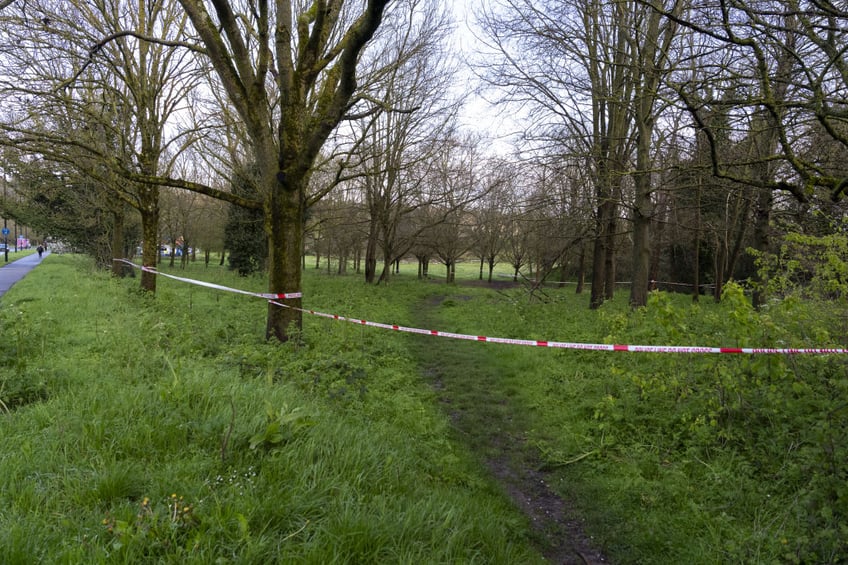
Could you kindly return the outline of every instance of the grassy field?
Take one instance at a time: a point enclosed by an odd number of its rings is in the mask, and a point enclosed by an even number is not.
[[[6,448],[0,458],[0,552],[4,563],[178,562],[183,563],[542,563],[545,545],[484,464],[520,438],[522,461],[536,465],[559,494],[582,512],[586,530],[613,563],[838,562],[848,553],[848,420],[845,357],[754,357],[603,353],[537,349],[408,335],[307,316],[299,344],[268,344],[263,339],[266,305],[260,300],[160,278],[155,299],[138,292],[138,279],[112,280],[82,257],[52,255],[0,300],[0,435]],[[845,310],[786,300],[756,313],[733,287],[722,305],[691,306],[687,298],[656,293],[647,311],[629,313],[624,295],[593,313],[573,290],[548,290],[544,301],[530,300],[522,289],[498,290],[415,280],[415,265],[407,265],[389,286],[367,287],[358,278],[330,276],[307,265],[304,304],[314,310],[375,321],[464,333],[541,340],[727,346],[829,346],[845,340]],[[261,292],[265,279],[235,277],[220,268],[194,264],[176,274]],[[457,278],[476,279],[476,266],[467,263]]]

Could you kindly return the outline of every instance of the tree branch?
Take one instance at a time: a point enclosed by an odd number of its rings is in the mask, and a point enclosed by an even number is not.
[[[77,80],[94,61],[94,56],[109,43],[117,39],[124,37],[134,37],[142,41],[173,47],[183,47],[198,53],[205,54],[206,50],[196,45],[181,41],[169,40],[147,36],[133,31],[126,30],[111,34],[95,44],[89,50],[87,59],[76,73],[72,77],[67,80],[62,82],[56,89],[56,91],[63,90],[67,88]],[[15,0],[4,0],[10,2]],[[3,6],[0,3],[0,10]]]

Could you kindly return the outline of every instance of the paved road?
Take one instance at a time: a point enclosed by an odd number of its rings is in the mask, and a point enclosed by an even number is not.
[[[0,253],[0,297],[36,266],[40,263],[43,258],[40,258],[37,253],[34,253],[13,261],[10,255],[10,263],[4,263],[4,255]]]

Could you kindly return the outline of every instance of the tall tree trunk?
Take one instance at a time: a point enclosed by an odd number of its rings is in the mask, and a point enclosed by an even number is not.
[[[660,276],[660,264],[662,253],[665,248],[665,221],[661,220],[656,217],[657,211],[652,226],[652,247],[649,274],[649,285],[652,290],[656,290],[656,282]]]
[[[156,268],[159,256],[159,238],[158,234],[159,222],[159,187],[155,185],[139,185],[139,209],[142,227],[142,266]],[[140,279],[140,288],[144,291],[155,293],[156,289],[156,275],[143,269]],[[143,163],[143,169],[149,171],[156,171],[156,166],[151,163]]]
[[[396,236],[397,224],[392,222],[385,216],[379,227],[380,232],[382,235],[383,267],[378,283],[383,282],[388,283],[391,277],[395,260]]]
[[[713,298],[716,303],[720,302],[725,280],[726,248],[726,240],[716,235],[715,264],[715,282],[713,292]]]
[[[389,247],[383,246],[383,267],[380,276],[378,280],[378,284],[383,282],[388,283],[391,277],[393,265],[393,261],[391,255],[392,251]]]
[[[369,223],[369,230],[366,242],[365,263],[365,282],[372,285],[375,281],[376,276],[378,233],[378,225],[375,215],[372,213]]]
[[[779,52],[777,63],[771,83],[772,88],[770,102],[772,106],[769,111],[763,112],[761,120],[764,127],[755,126],[753,142],[759,161],[754,164],[752,173],[755,179],[762,181],[769,181],[773,179],[775,167],[770,157],[779,146],[781,126],[780,119],[786,110],[785,105],[789,85],[794,83],[793,70],[797,62],[795,55],[795,46],[797,34],[790,30],[785,33],[784,40],[785,48]],[[770,251],[770,225],[774,196],[771,188],[757,188],[755,218],[753,230],[753,248],[764,253]],[[759,308],[764,305],[766,297],[766,281],[756,272],[755,277],[757,283],[752,301],[755,308]],[[796,19],[793,15],[785,21],[788,28],[792,28]]]
[[[300,178],[271,190],[266,212],[266,229],[269,235],[269,293],[301,293],[301,254],[303,246],[304,218],[304,191],[308,178]],[[288,307],[283,307],[269,303],[266,330],[266,338],[274,337],[284,343],[290,338],[289,327],[291,326],[299,330],[302,326],[301,298],[275,300]]]
[[[637,170],[634,175],[635,195],[633,218],[634,227],[633,238],[632,277],[630,299],[631,308],[643,307],[647,305],[647,298],[649,283],[649,272],[651,253],[651,226],[654,211],[651,193],[651,181],[649,168],[650,162],[650,132],[647,126],[640,125],[637,153]]]
[[[577,280],[575,294],[582,294],[585,283],[585,260],[586,256],[585,247],[585,242],[581,240],[578,259]]]
[[[651,252],[651,228],[655,212],[652,194],[651,155],[652,138],[655,120],[654,111],[657,88],[662,75],[670,64],[667,58],[672,40],[676,33],[676,24],[674,18],[663,19],[658,10],[651,9],[640,5],[639,10],[646,9],[645,18],[639,25],[644,36],[637,40],[642,44],[630,46],[632,66],[630,79],[634,87],[634,115],[633,120],[636,130],[636,171],[634,177],[635,191],[633,256],[630,307],[643,307],[647,305],[647,295],[649,288]],[[675,13],[679,13],[681,2],[672,7]]]
[[[119,278],[124,277],[127,272],[127,265],[117,260],[124,257],[123,251],[124,245],[124,220],[125,218],[123,209],[116,209],[113,213],[113,229],[111,241],[112,253],[111,276]]]
[[[733,247],[728,255],[726,251],[729,245],[728,237],[727,235],[724,243],[725,249],[725,265],[723,270],[725,274],[725,280],[732,278],[736,271],[736,267],[745,242],[750,224],[750,216],[752,205],[752,196],[740,191],[734,211],[734,217],[733,224],[736,236],[735,235]]]
[[[694,243],[693,288],[693,293],[692,298],[693,302],[698,302],[700,293],[700,247],[701,215],[700,211],[701,201],[701,179],[699,176],[696,192],[695,208],[696,222],[694,233]]]
[[[606,214],[607,212],[608,204],[604,198],[598,208],[595,230],[592,269],[592,276],[590,298],[590,309],[598,309],[603,303],[605,294],[606,274],[607,238],[606,234],[607,226]]]
[[[189,243],[188,239],[184,239],[183,246],[182,244],[181,267],[183,269],[185,269],[188,263],[189,259]]]
[[[153,205],[152,209],[147,209],[142,206],[141,211],[142,237],[143,241],[142,266],[147,267],[156,268],[159,254],[158,229],[159,220],[158,213],[158,206]],[[156,275],[143,269],[141,275],[140,287],[144,291],[155,293],[156,289]]]
[[[630,301],[631,308],[646,307],[649,287],[649,272],[651,253],[651,225],[650,196],[643,195],[639,196],[640,189],[636,188],[637,195],[634,213],[633,249],[632,266],[633,271],[631,284]]]
[[[616,285],[616,263],[615,259],[616,245],[615,241],[617,228],[616,207],[614,201],[611,205],[607,228],[605,237],[607,241],[605,248],[605,274],[604,299],[609,300],[613,299]]]
[[[769,251],[770,245],[770,227],[771,213],[774,199],[772,190],[767,188],[758,188],[753,236],[753,248],[761,252],[765,252]],[[768,280],[757,275],[757,284],[753,293],[752,301],[754,308],[759,308],[764,305],[766,295],[765,286]]]
[[[618,231],[618,205],[615,199],[621,196],[621,188],[618,184],[623,174],[623,169],[617,167],[616,184],[612,185],[610,191],[610,197],[607,204],[606,217],[607,226],[604,236],[606,240],[604,247],[604,300],[612,300],[615,295],[616,261],[615,262],[616,244],[616,235]]]

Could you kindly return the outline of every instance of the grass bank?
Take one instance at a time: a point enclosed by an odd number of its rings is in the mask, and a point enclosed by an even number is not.
[[[586,521],[586,529],[616,563],[838,563],[848,552],[848,383],[845,357],[764,357],[606,353],[528,348],[466,342],[451,345],[462,359],[448,355],[444,340],[307,317],[302,345],[273,345],[263,341],[265,305],[262,301],[161,279],[155,300],[138,292],[138,280],[113,280],[80,257],[52,255],[0,300],[4,346],[0,352],[0,436],[7,447],[0,459],[0,548],[7,563],[68,562],[534,563],[543,561],[527,517],[514,507],[480,462],[497,453],[495,438],[520,438],[527,448],[513,455],[545,472],[562,498],[573,502]],[[419,282],[406,273],[387,286],[367,287],[357,278],[329,276],[308,268],[305,281],[306,307],[343,316],[464,333],[541,340],[672,345],[819,347],[844,342],[844,305],[782,301],[755,313],[737,288],[730,287],[723,303],[692,306],[687,298],[655,293],[647,310],[630,313],[623,296],[593,313],[571,290],[549,290],[546,301],[530,301],[525,293]],[[260,292],[265,279],[239,279],[218,268],[194,264],[176,273]],[[437,383],[429,367],[444,366]],[[432,304],[422,320],[420,305]]]
[[[0,321],[3,333],[0,430],[5,448],[0,460],[0,544],[4,563],[191,562],[216,563],[541,562],[527,538],[524,518],[498,493],[462,447],[448,439],[447,425],[400,340],[352,326],[310,319],[302,347],[270,345],[262,340],[265,306],[261,301],[160,280],[156,299],[138,293],[136,280],[114,281],[78,257],[52,255],[0,300]],[[389,297],[379,300],[339,279],[307,284],[315,303],[351,312],[369,301],[369,312],[390,319],[397,308]],[[237,280],[211,269],[206,277],[227,284],[262,288],[263,280]]]
[[[447,377],[445,407],[470,425],[460,427],[470,445],[492,446],[491,435],[518,436],[536,449],[540,467],[563,498],[575,502],[591,533],[614,563],[840,563],[848,554],[848,426],[846,360],[844,356],[797,357],[786,356],[676,355],[648,353],[605,353],[513,347],[495,344],[461,343],[462,347],[485,349],[474,367]],[[730,287],[722,304],[691,305],[690,297],[654,294],[646,311],[630,312],[623,295],[593,313],[570,292],[547,291],[547,302],[529,301],[523,290],[452,289],[434,312],[434,324],[447,331],[513,338],[598,343],[764,347],[844,346],[845,305],[802,303],[791,299],[773,303],[761,313],[753,310],[738,287]],[[515,417],[505,421],[499,411],[507,405]]]

